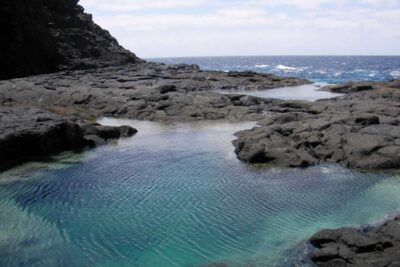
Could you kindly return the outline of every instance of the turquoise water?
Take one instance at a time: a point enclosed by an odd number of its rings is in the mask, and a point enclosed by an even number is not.
[[[400,211],[400,176],[393,173],[372,173],[347,170],[336,165],[325,165],[304,169],[269,169],[253,167],[239,162],[234,155],[231,143],[235,131],[252,127],[250,123],[241,124],[209,123],[164,125],[155,123],[104,119],[102,124],[131,124],[140,130],[137,136],[79,154],[65,153],[48,162],[29,163],[0,174],[0,266],[205,266],[212,263],[224,263],[230,266],[290,266],[304,255],[301,244],[311,235],[319,229],[376,222],[392,212]]]

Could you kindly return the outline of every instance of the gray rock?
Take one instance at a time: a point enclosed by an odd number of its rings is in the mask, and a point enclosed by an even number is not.
[[[310,242],[316,247],[311,256],[311,260],[318,266],[357,266],[361,267],[368,266],[380,267],[387,266],[398,266],[400,259],[400,223],[399,218],[395,218],[378,227],[371,227],[365,232],[358,229],[348,228],[342,228],[334,230],[323,230],[311,237]]]
[[[376,86],[374,90],[364,92],[350,93],[343,98],[319,101],[312,103],[303,103],[296,101],[290,101],[278,103],[265,109],[274,110],[275,114],[261,121],[258,127],[248,131],[243,131],[237,134],[238,139],[234,141],[235,151],[239,159],[251,163],[267,163],[284,166],[295,167],[303,167],[323,162],[339,163],[347,167],[366,169],[383,169],[400,167],[399,153],[400,143],[400,129],[398,120],[400,109],[397,98],[397,91],[386,84],[381,83],[381,87]]]
[[[347,83],[335,85],[331,85],[325,86],[319,90],[328,91],[329,91],[337,93],[347,93],[364,91],[373,90],[375,85],[378,83],[372,82],[347,82]]]
[[[129,126],[115,127],[108,127],[90,124],[85,123],[73,117],[68,117],[62,116],[46,111],[35,108],[27,107],[0,107],[0,168],[4,168],[12,164],[31,159],[49,156],[53,154],[68,150],[73,150],[103,144],[108,140],[118,138],[122,136],[131,136],[137,131]]]

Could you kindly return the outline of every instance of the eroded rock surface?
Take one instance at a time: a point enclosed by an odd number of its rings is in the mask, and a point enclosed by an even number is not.
[[[400,218],[395,219],[387,222],[381,226],[376,228],[364,230],[349,228],[342,228],[334,230],[323,230],[314,235],[310,240],[311,244],[316,247],[310,258],[315,262],[317,266],[326,267],[328,266],[337,267],[395,267],[400,266]]]
[[[206,119],[214,120],[218,119],[239,120],[257,120],[262,119],[265,106],[282,101],[276,100],[269,100],[243,95],[224,95],[216,92],[223,89],[238,90],[266,89],[291,85],[308,83],[308,81],[296,78],[282,78],[268,74],[259,74],[250,72],[240,73],[229,73],[213,71],[201,71],[197,65],[181,65],[169,66],[161,64],[144,63],[130,65],[89,70],[64,72],[5,81],[0,81],[0,101],[5,105],[31,105],[65,114],[77,114],[81,116],[85,114],[96,117],[101,116],[114,116],[127,118],[160,121],[190,121]]]
[[[30,107],[0,107],[0,168],[6,167],[6,164],[11,164],[32,158],[43,157],[56,153],[68,150],[80,149],[86,147],[92,147],[104,143],[109,140],[124,137],[132,136],[137,131],[129,126],[115,127],[109,127],[103,126],[93,123],[84,122],[79,119],[72,117],[62,117],[53,113]]]
[[[318,163],[325,162],[339,163],[347,167],[367,169],[375,169],[396,168],[400,167],[400,106],[399,102],[400,96],[400,91],[386,84],[372,90],[349,94],[342,98],[313,102],[288,101],[279,108],[269,109],[275,112],[275,114],[261,121],[259,126],[253,129],[237,133],[238,139],[234,141],[237,155],[241,160],[252,163],[268,163],[276,165],[295,167],[304,167]],[[297,111],[292,109],[297,106]],[[287,109],[285,105],[292,108]]]

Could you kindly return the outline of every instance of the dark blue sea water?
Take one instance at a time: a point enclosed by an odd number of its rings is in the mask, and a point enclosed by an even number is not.
[[[237,57],[209,57],[175,58],[170,58],[148,59],[150,61],[162,62],[170,64],[186,63],[191,64],[198,64],[202,68],[207,70],[240,71],[249,70],[270,73],[283,76],[294,76],[308,79],[316,82],[337,83],[352,80],[362,80],[385,81],[397,78],[400,78],[400,56],[243,56]]]
[[[170,267],[218,266],[210,263],[227,264],[222,266],[294,266],[306,266],[307,262],[302,264],[307,252],[305,240],[321,228],[332,228],[376,222],[389,214],[400,210],[400,176],[394,173],[373,173],[353,171],[334,165],[322,165],[306,169],[256,168],[240,162],[236,159],[231,142],[235,131],[252,127],[252,123],[236,124],[220,123],[176,124],[166,125],[148,122],[128,121],[105,119],[100,122],[109,125],[130,124],[140,129],[137,136],[79,154],[67,153],[57,157],[51,162],[29,163],[0,174],[0,266],[55,267],[87,266],[122,267]]]

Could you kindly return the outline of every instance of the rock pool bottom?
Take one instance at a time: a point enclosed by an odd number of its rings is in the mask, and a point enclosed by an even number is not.
[[[234,155],[231,143],[235,131],[251,127],[253,124],[232,124],[216,123],[161,125],[153,123],[103,119],[102,123],[111,125],[130,124],[139,129],[139,134],[133,138],[80,154],[65,153],[51,162],[29,163],[0,174],[0,266],[201,266],[213,263],[224,263],[230,266],[288,266],[302,257],[299,245],[314,233],[323,228],[330,228],[376,222],[388,214],[400,210],[400,176],[394,173],[372,173],[347,170],[335,165],[326,165],[303,169],[255,168],[239,162]]]

